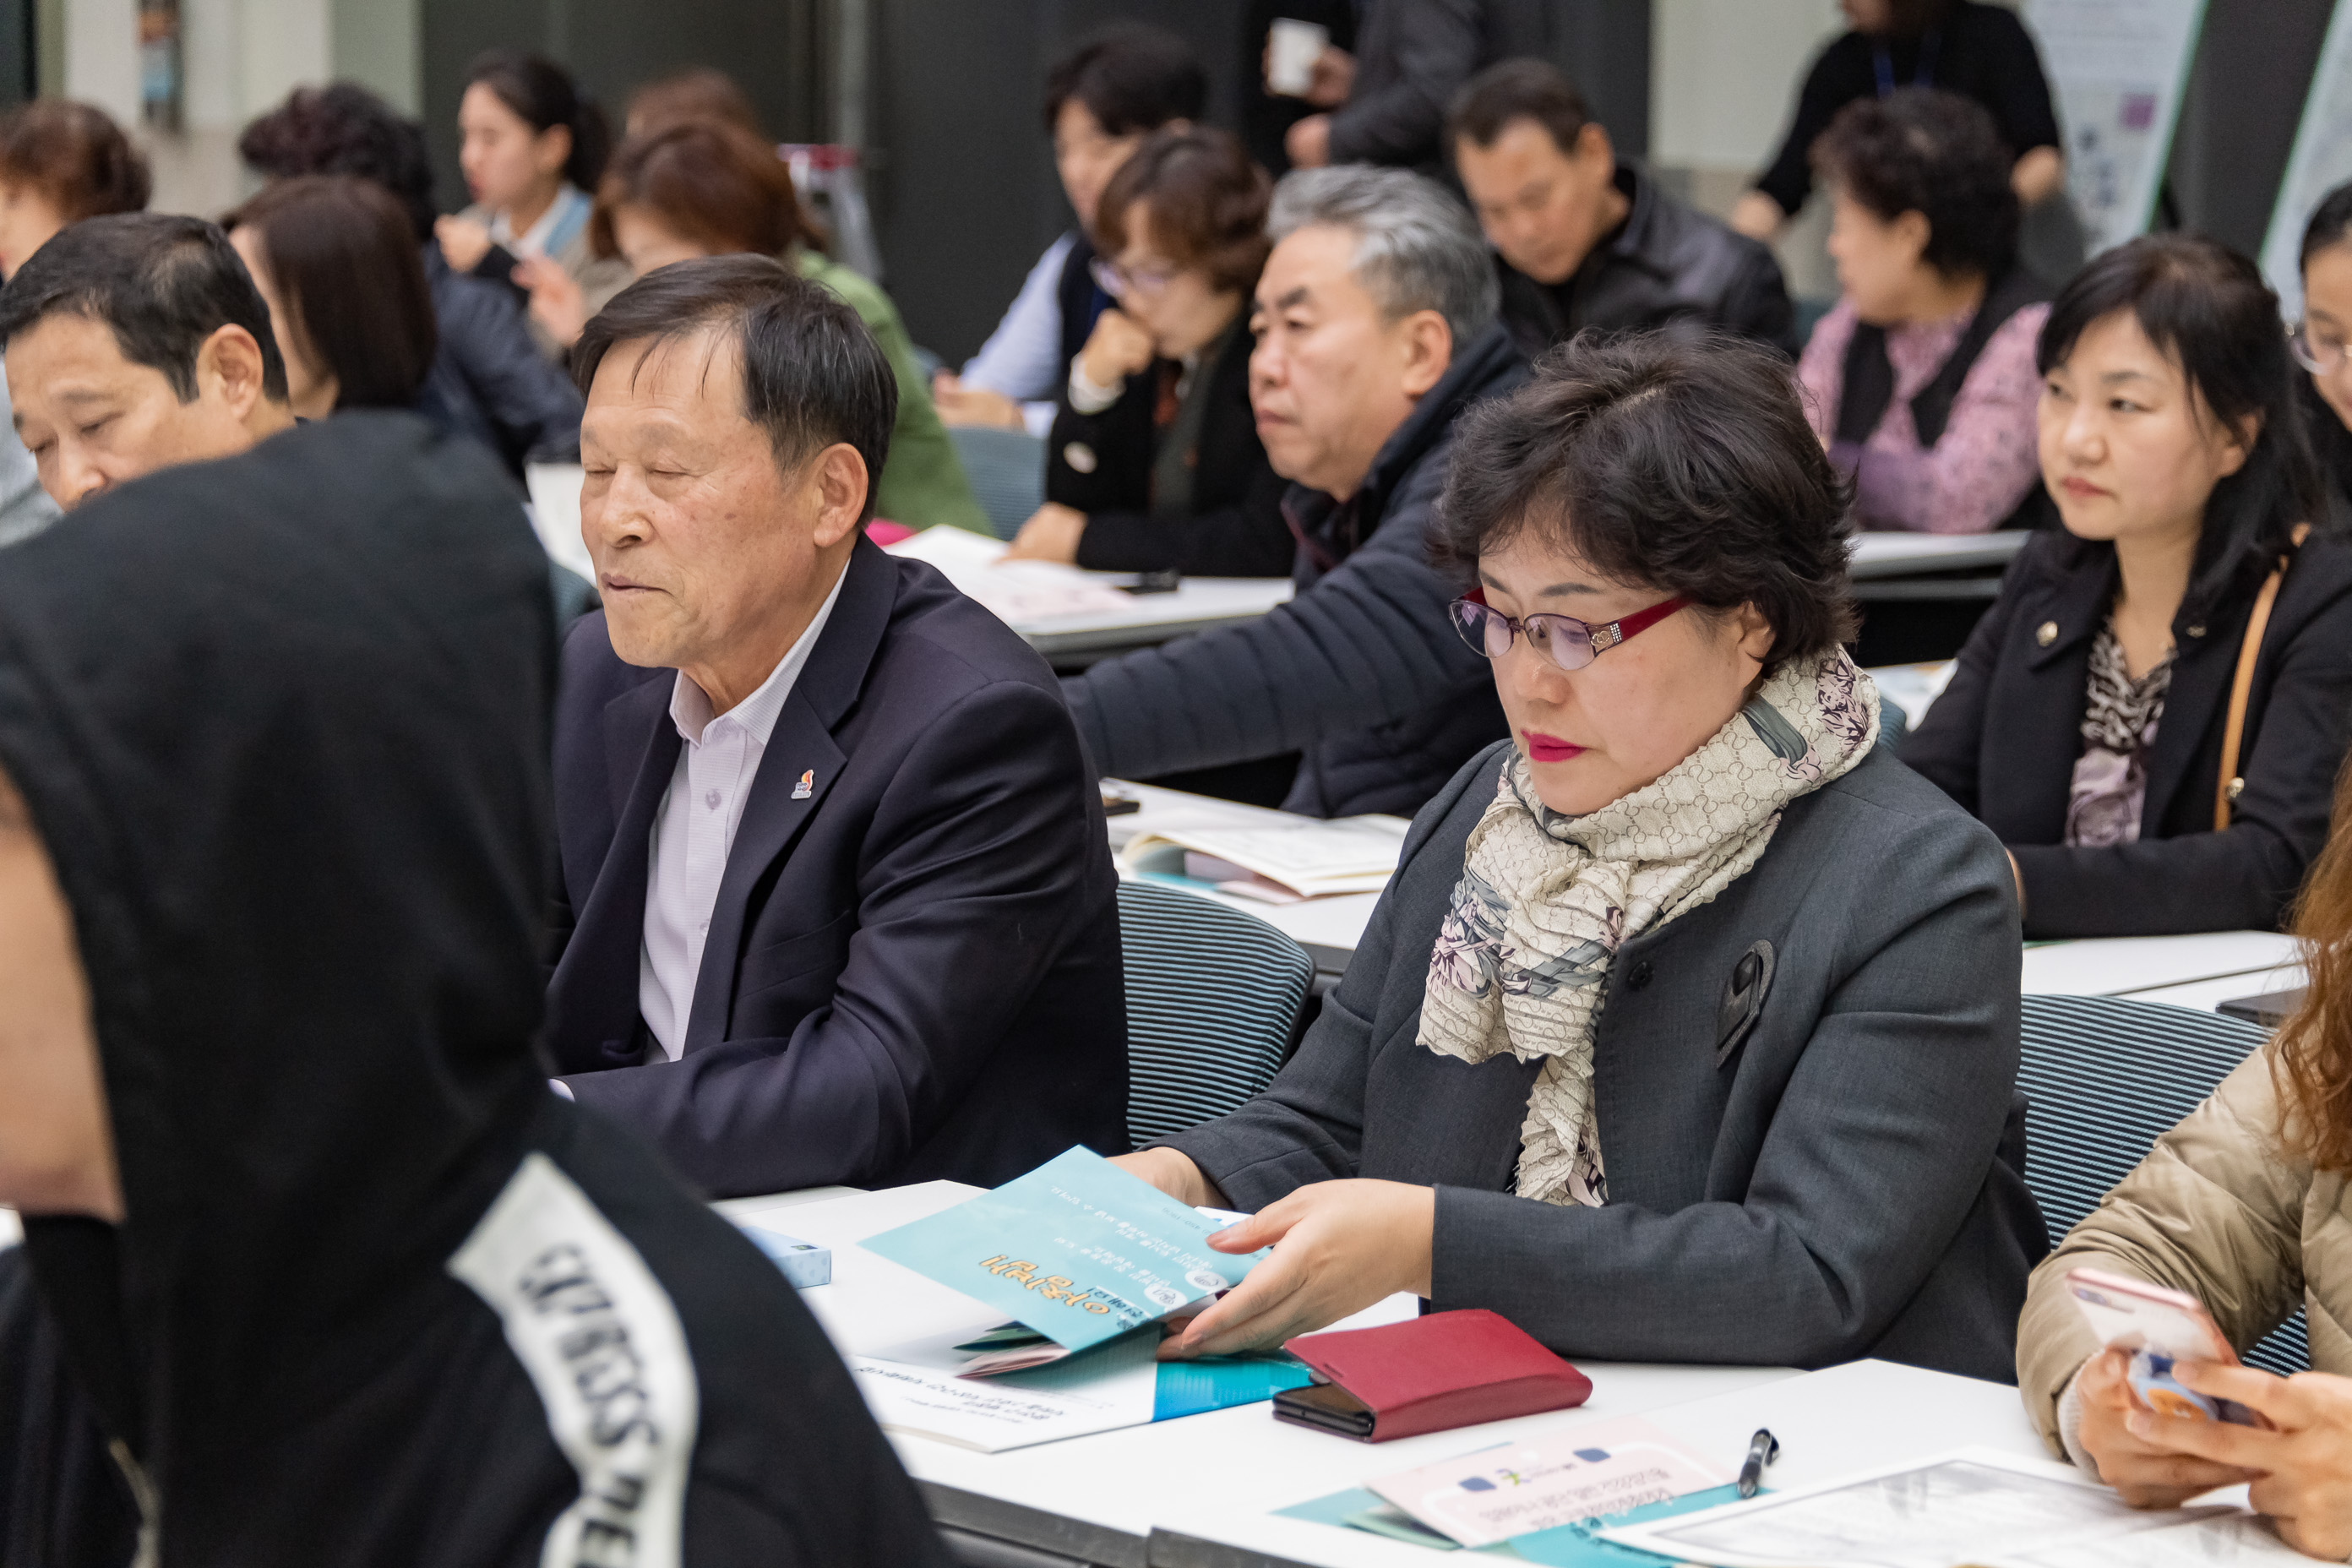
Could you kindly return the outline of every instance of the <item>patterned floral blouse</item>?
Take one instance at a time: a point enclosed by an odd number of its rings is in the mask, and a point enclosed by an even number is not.
[[[2136,682],[2127,673],[2122,646],[2110,621],[2099,629],[2091,649],[2086,710],[2081,728],[2084,747],[2073,772],[2063,841],[2067,847],[2103,847],[2138,841],[2146,787],[2145,758],[2156,737],[2176,659],[2172,650]]]

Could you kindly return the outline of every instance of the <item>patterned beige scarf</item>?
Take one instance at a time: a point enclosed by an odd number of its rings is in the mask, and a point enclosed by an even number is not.
[[[1469,836],[1463,873],[1432,954],[1417,1043],[1474,1064],[1507,1051],[1522,1062],[1543,1058],[1524,1125],[1517,1193],[1549,1203],[1601,1205],[1607,1195],[1591,1089],[1596,1012],[1609,965],[1623,942],[1708,902],[1760,859],[1789,802],[1846,773],[1865,756],[1878,733],[1875,686],[1840,649],[1822,660],[1793,661],[1769,675],[1738,713],[1688,758],[1649,784],[1585,816],[1565,817],[1540,805],[1523,753],[1506,767],[1496,796]]]

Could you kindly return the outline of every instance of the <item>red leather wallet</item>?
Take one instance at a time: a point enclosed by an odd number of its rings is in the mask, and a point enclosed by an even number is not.
[[[1590,1396],[1592,1385],[1585,1375],[1497,1313],[1484,1310],[1455,1310],[1374,1328],[1310,1335],[1290,1340],[1284,1348],[1365,1407],[1337,1421],[1316,1408],[1320,1389],[1297,1390],[1276,1402],[1276,1416],[1377,1442],[1580,1405]]]

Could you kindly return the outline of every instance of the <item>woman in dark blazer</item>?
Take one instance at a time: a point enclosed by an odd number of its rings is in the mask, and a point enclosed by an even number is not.
[[[2168,234],[2139,239],[2095,259],[2057,298],[2037,349],[2046,380],[2038,415],[2042,473],[2065,527],[2032,539],[2011,565],[1999,598],[1964,647],[1950,685],[1901,749],[1904,759],[1993,829],[2011,850],[2028,936],[2062,938],[2276,927],[2326,833],[2333,784],[2352,731],[2352,549],[2322,528],[2327,512],[2305,431],[2275,300],[2251,262],[2203,238]]]
[[[1844,498],[1777,355],[1729,341],[1653,334],[1569,344],[1522,390],[1464,416],[1442,511],[1444,549],[1471,584],[1455,620],[1493,668],[1516,739],[1482,752],[1423,809],[1349,969],[1294,1058],[1264,1093],[1230,1115],[1121,1160],[1181,1200],[1257,1210],[1212,1245],[1234,1251],[1276,1244],[1271,1259],[1162,1350],[1177,1357],[1280,1342],[1406,1289],[1441,1308],[1491,1308],[1562,1353],[1614,1360],[1819,1365],[1874,1354],[1988,1378],[2007,1377],[2026,1274],[2046,1237],[2022,1179],[2022,1119],[2014,1109],[2020,941],[2008,870],[1994,838],[1877,745],[1875,691],[1839,646],[1852,631]]]
[[[1047,445],[1046,502],[1019,531],[1010,554],[1108,571],[1174,571],[1205,576],[1288,576],[1296,545],[1280,507],[1286,485],[1272,469],[1257,435],[1248,389],[1248,300],[1266,255],[1267,179],[1227,132],[1188,125],[1155,132],[1114,175],[1100,198],[1095,226],[1097,275],[1118,305],[1102,312],[1068,373]]]

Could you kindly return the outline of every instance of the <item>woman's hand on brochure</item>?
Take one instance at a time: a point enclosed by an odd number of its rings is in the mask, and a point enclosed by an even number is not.
[[[2136,1415],[2154,1419],[2132,1391],[2127,1381],[2130,1352],[2111,1347],[2087,1362],[2079,1375],[2076,1388],[2083,1415],[2076,1439],[2096,1462],[2099,1477],[2126,1502],[2140,1508],[2170,1508],[2205,1491],[2246,1481],[2251,1474],[2141,1437],[2130,1424]]]
[[[1209,1245],[1219,1251],[1242,1254],[1274,1244],[1274,1251],[1237,1287],[1160,1344],[1160,1359],[1171,1360],[1273,1348],[1296,1336],[1326,1327],[1403,1289],[1426,1297],[1430,1290],[1434,1208],[1434,1188],[1385,1181],[1353,1179],[1313,1183],[1210,1237]]]
[[[2249,1504],[2273,1521],[2283,1539],[2301,1552],[2322,1560],[2341,1562],[2352,1555],[2352,1378],[2310,1372],[2285,1378],[2251,1368],[2183,1361],[2175,1363],[2174,1378],[2199,1394],[2236,1401],[2268,1418],[2275,1431],[2216,1422],[2167,1418],[2138,1409],[2126,1418],[2129,1432],[2155,1449],[2185,1457],[2250,1481]]]

